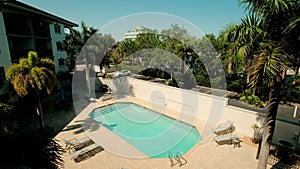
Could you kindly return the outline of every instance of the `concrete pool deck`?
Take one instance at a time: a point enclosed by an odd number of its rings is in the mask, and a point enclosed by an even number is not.
[[[64,148],[64,139],[81,138],[87,135],[94,140],[96,138],[98,145],[102,146],[104,150],[98,153],[93,156],[78,163],[75,162],[68,157],[69,152],[67,151],[63,154],[64,168],[71,169],[75,168],[82,169],[90,168],[109,169],[139,169],[143,168],[148,169],[179,168],[178,164],[172,167],[169,159],[133,158],[129,158],[136,156],[142,157],[144,155],[140,151],[112,133],[107,129],[99,124],[97,125],[85,117],[96,107],[99,107],[114,103],[114,100],[108,100],[106,101],[99,101],[92,103],[87,107],[76,117],[55,137]],[[229,169],[238,168],[251,169],[255,168],[258,162],[255,158],[257,149],[255,146],[242,142],[240,148],[235,148],[231,145],[223,145],[219,146],[213,141],[213,137],[211,137],[206,141],[196,145],[183,156],[187,160],[187,164],[180,167],[181,168],[196,169],[200,168],[205,169]],[[124,100],[121,99],[117,101],[131,101],[147,108],[151,108],[151,105],[147,102],[134,98],[124,98]],[[200,131],[203,126],[204,121],[200,119],[195,121],[196,128]],[[169,110],[164,110],[164,114],[176,118],[177,114]],[[120,156],[114,152],[118,152],[121,154],[128,154],[125,156]],[[240,133],[236,133],[242,137],[244,136]]]

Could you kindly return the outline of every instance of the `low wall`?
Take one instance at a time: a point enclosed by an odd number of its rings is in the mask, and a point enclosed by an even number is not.
[[[259,124],[257,125],[262,126],[264,119],[264,118],[263,114],[259,113],[249,110],[236,107],[232,106],[226,105],[224,111],[224,115],[222,119],[223,122],[229,120],[233,121],[236,127],[236,129],[235,130],[240,133],[242,133],[248,136],[253,137],[253,129],[250,127],[254,124]]]
[[[253,137],[253,129],[250,127],[254,124],[261,126],[264,120],[264,114],[262,113],[233,106],[228,105],[228,99],[198,92],[181,89],[160,84],[137,79],[126,77],[118,79],[102,79],[103,83],[111,87],[112,91],[117,91],[117,93],[132,94],[139,99],[151,102],[153,108],[156,109],[161,110],[160,108],[164,106],[168,108],[206,121],[205,127],[211,124],[216,125],[230,120],[234,122],[235,130],[236,131],[250,137]],[[280,121],[277,120],[274,134],[273,141],[275,144],[278,138],[287,138],[288,141],[295,142],[295,138],[293,138],[296,133],[300,131],[299,125]],[[205,133],[204,130],[201,134]]]

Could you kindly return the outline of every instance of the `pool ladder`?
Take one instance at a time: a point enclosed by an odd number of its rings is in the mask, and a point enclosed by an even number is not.
[[[182,157],[181,153],[179,152],[176,153],[176,157],[174,158],[173,159],[172,154],[173,153],[169,152],[169,158],[171,163],[170,166],[172,167],[176,165],[176,164],[180,164],[179,165],[180,168],[181,166],[186,164],[187,162],[187,160],[186,159]],[[176,162],[173,161],[175,160]]]

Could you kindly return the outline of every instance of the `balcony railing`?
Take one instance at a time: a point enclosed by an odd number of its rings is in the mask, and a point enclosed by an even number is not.
[[[28,53],[31,50],[24,50],[18,49],[20,50],[12,50],[10,51],[11,57],[11,61],[14,63],[18,62],[20,58],[25,57],[27,57]],[[54,59],[52,50],[36,50],[37,53],[40,58],[47,58],[45,57],[52,59],[52,60]]]

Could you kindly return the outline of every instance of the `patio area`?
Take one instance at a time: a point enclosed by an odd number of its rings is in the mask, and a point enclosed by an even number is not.
[[[235,148],[231,145],[220,145],[219,147],[213,139],[214,135],[204,142],[196,145],[189,151],[182,156],[187,160],[186,164],[179,167],[179,165],[170,166],[172,162],[167,158],[163,159],[147,158],[130,158],[127,156],[123,156],[117,155],[111,151],[111,146],[115,144],[115,148],[120,149],[125,152],[131,150],[125,142],[122,146],[124,141],[120,138],[111,138],[107,132],[111,132],[101,125],[93,128],[95,130],[99,130],[102,136],[103,145],[98,145],[104,147],[103,151],[98,152],[92,156],[77,163],[72,160],[68,157],[69,153],[67,150],[63,155],[64,165],[65,168],[93,168],[110,169],[114,168],[123,169],[132,169],[149,168],[153,169],[170,168],[189,168],[193,169],[200,168],[209,169],[214,168],[218,169],[229,168],[240,168],[251,169],[255,168],[258,162],[256,159],[257,145],[251,143],[250,139],[241,133],[233,133],[240,136],[242,139],[241,147]],[[77,116],[55,137],[64,148],[65,146],[64,139],[81,138],[89,134],[89,130],[83,130],[81,125],[82,121]],[[113,103],[113,100],[101,101],[100,100],[91,104],[96,104],[98,107]],[[132,100],[140,105],[147,107],[147,103],[137,99]],[[201,128],[201,120],[195,122],[196,126]],[[84,111],[91,111],[85,108],[82,113],[84,114]],[[267,167],[271,169],[271,166]]]

